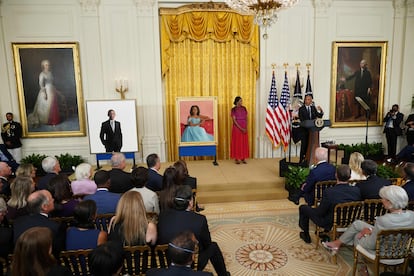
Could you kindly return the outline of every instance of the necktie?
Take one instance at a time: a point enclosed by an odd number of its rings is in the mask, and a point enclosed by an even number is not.
[[[308,116],[309,114],[309,119],[312,119],[311,111],[310,106],[307,106]]]
[[[114,133],[115,130],[115,127],[114,122],[112,119],[110,122],[111,127]]]
[[[363,75],[364,70],[361,70],[361,77],[362,79]]]

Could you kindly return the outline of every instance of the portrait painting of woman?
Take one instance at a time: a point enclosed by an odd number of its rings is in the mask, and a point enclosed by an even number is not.
[[[213,135],[207,133],[205,128],[202,125],[205,121],[211,119],[207,116],[200,114],[200,109],[197,104],[190,107],[190,113],[187,120],[187,125],[183,133],[181,141],[184,142],[196,142],[213,141],[214,139]]]

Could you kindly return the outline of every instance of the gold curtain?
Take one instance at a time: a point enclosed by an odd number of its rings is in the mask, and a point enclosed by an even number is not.
[[[235,96],[241,96],[248,111],[248,128],[250,151],[250,157],[254,151],[254,128],[256,80],[258,75],[259,61],[259,44],[258,27],[253,24],[253,17],[240,15],[217,3],[187,5],[177,9],[160,9],[161,19],[161,41],[162,73],[164,78],[166,97],[166,109],[168,160],[173,161],[178,159],[178,150],[176,112],[176,97],[206,96],[217,96],[218,132],[217,159],[229,159],[229,154],[232,123],[230,113]]]

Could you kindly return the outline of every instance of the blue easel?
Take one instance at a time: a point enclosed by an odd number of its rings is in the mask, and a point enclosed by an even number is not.
[[[215,145],[201,145],[199,146],[180,146],[178,147],[179,151],[179,157],[184,156],[214,156],[214,158],[213,165],[218,166],[217,160],[216,157],[216,152],[217,146]]]

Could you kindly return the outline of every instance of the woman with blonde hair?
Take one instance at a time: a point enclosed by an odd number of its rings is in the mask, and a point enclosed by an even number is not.
[[[351,176],[350,180],[366,180],[366,176],[363,173],[361,167],[362,162],[364,161],[364,157],[361,153],[357,152],[353,152],[350,156],[349,161],[349,166],[351,169]]]
[[[11,196],[7,203],[7,214],[6,216],[9,221],[13,220],[20,216],[28,214],[27,205],[27,199],[30,194],[34,191],[35,187],[32,178],[25,176],[17,176],[11,184],[10,189],[11,187]]]
[[[157,237],[157,230],[156,225],[152,222],[148,222],[146,215],[146,210],[140,193],[136,191],[128,191],[122,195],[118,203],[115,215],[111,220],[108,231],[109,233],[108,240],[113,240],[118,241],[125,246],[143,245],[148,243],[155,244]]]
[[[18,176],[24,176],[31,177],[33,180],[36,176],[36,167],[34,167],[34,165],[30,163],[25,163],[27,164],[20,164],[18,168],[17,168],[15,173],[17,177]]]

